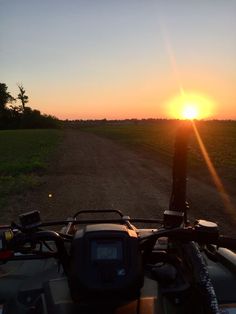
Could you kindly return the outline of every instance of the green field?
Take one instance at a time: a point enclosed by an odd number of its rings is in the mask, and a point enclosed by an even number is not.
[[[39,173],[46,169],[48,160],[62,137],[62,132],[58,130],[4,130],[0,132],[0,207],[6,204],[9,195],[19,193],[38,184],[39,182]]]
[[[10,131],[0,131],[0,207],[6,205],[7,200],[11,195],[22,192],[40,183],[40,174],[47,169],[47,164],[50,157],[63,136],[63,132],[59,130],[12,130]],[[161,120],[151,123],[147,123],[136,121],[136,123],[106,124],[98,126],[87,126],[80,127],[81,130],[94,133],[100,136],[105,136],[142,154],[146,157],[172,165],[172,160],[175,134],[178,127],[181,122],[177,121],[171,121]],[[209,121],[207,122],[196,122],[197,127],[211,159],[223,182],[233,194],[236,183],[236,122],[224,121]],[[205,181],[210,180],[207,169],[194,135],[191,138],[189,152],[189,173]]]
[[[172,160],[175,134],[178,127],[182,121],[175,121],[161,120],[150,123],[137,122],[132,124],[111,124],[96,126],[83,127],[82,130],[92,132],[98,135],[107,137],[142,153],[152,158],[163,161],[171,166]],[[200,121],[195,123],[210,157],[224,183],[231,187],[236,184],[236,122],[232,121]],[[204,161],[194,134],[190,137],[189,160],[189,168],[190,174],[200,177],[207,172],[206,166]],[[203,179],[208,179],[204,177]]]

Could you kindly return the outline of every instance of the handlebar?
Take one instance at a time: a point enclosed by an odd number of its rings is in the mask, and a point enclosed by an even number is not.
[[[54,241],[56,245],[58,258],[61,262],[65,272],[67,272],[68,266],[68,254],[65,248],[64,241],[63,239],[57,232],[53,231],[37,231],[39,232],[28,234],[19,233],[19,234],[14,238],[12,243],[13,247],[17,247],[24,244],[29,242],[34,243],[38,243],[41,241]]]
[[[149,235],[142,237],[140,237],[141,247],[145,248],[147,242],[151,240],[157,240],[162,237],[166,237],[175,241],[186,242],[194,241],[200,244],[212,244],[218,247],[222,247],[234,250],[236,250],[236,239],[219,235],[218,231],[203,230],[199,228],[188,227],[180,228],[166,229],[159,230]]]
[[[150,233],[139,233],[140,250],[148,251],[152,249],[158,239],[162,237],[166,237],[171,241],[178,241],[184,243],[192,241],[202,244],[212,244],[218,247],[222,247],[234,250],[236,250],[236,239],[219,235],[218,229],[216,224],[210,223],[204,221],[200,221],[193,227],[179,227],[175,228],[154,230],[150,228]],[[55,243],[57,251],[55,252],[49,252],[41,256],[43,258],[52,257],[58,258],[62,264],[65,272],[67,273],[68,267],[69,255],[65,247],[65,241],[74,239],[72,235],[69,239],[54,231],[46,230],[43,231],[38,229],[33,230],[30,232],[25,232],[18,230],[7,229],[9,239],[5,238],[4,231],[0,232],[0,260],[8,260],[12,259],[8,256],[1,254],[1,252],[9,250],[16,252],[23,246],[28,243],[34,244],[41,243],[45,241],[52,241]],[[130,219],[130,221],[141,221],[141,219]],[[25,259],[29,259],[31,257],[26,254]],[[75,224],[78,222],[74,219]],[[51,225],[54,225],[52,221]],[[21,258],[24,259],[24,255]]]
[[[38,231],[29,233],[25,233],[18,231],[14,233],[13,230],[8,230],[3,231],[0,235],[0,260],[6,260],[14,259],[10,254],[6,255],[5,253],[6,251],[11,252],[17,252],[21,250],[23,246],[29,243],[34,246],[36,244],[41,243],[47,241],[52,241],[55,243],[57,251],[55,252],[50,252],[42,254],[37,258],[43,258],[55,257],[59,259],[64,269],[65,273],[67,273],[68,267],[69,256],[66,250],[63,237],[58,234],[57,232],[48,230],[42,231]],[[33,259],[35,256],[31,254],[30,256],[26,254],[21,257],[15,258],[18,259]]]
[[[119,210],[115,209],[88,209],[86,210],[80,210],[73,215],[73,218],[76,218],[78,215],[92,213],[100,213],[98,214],[105,213],[114,213],[120,216],[121,217],[123,217],[123,213]]]

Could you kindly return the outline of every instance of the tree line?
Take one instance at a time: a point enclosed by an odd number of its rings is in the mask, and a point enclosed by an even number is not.
[[[4,83],[0,83],[0,129],[7,129],[30,128],[54,128],[59,127],[60,121],[55,117],[50,115],[42,114],[39,110],[33,109],[27,105],[29,101],[29,98],[26,94],[26,90],[22,84],[17,84],[19,91],[18,97],[13,97],[8,90],[8,86]]]

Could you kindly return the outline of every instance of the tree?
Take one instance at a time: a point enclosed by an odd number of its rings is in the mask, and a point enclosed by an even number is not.
[[[11,96],[9,92],[7,90],[8,88],[6,84],[4,83],[0,83],[0,111],[3,112],[7,110],[6,105],[9,103],[13,103],[11,102],[15,101],[15,98]]]
[[[8,87],[5,83],[0,83],[0,130],[5,129],[31,128],[56,128],[60,127],[60,121],[55,117],[42,114],[39,110],[33,110],[29,107],[26,106],[28,101],[28,97],[22,84],[17,85],[20,91],[17,98],[21,101],[21,105],[10,104],[17,100],[7,91]]]
[[[28,96],[24,94],[26,93],[26,92],[22,84],[17,84],[18,88],[19,88],[20,92],[18,95],[17,99],[19,99],[21,101],[22,105],[22,110],[24,113],[26,103],[28,103]]]

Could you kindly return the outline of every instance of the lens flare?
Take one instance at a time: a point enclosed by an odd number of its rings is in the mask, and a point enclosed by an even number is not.
[[[226,191],[222,182],[212,162],[198,130],[196,125],[193,120],[192,123],[193,128],[198,144],[207,166],[212,178],[214,183],[223,202],[224,206],[225,209],[230,216],[233,221],[236,222],[235,211],[234,205],[233,205],[229,196]]]

